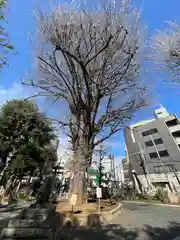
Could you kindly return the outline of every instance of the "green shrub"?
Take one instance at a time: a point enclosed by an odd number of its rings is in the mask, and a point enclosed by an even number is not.
[[[28,195],[23,194],[25,193],[20,193],[18,198],[21,200],[28,201],[26,202],[31,201],[35,200],[35,197]]]
[[[159,188],[156,193],[155,198],[155,199],[165,203],[168,203],[169,201],[168,192],[164,190],[161,188]]]
[[[8,200],[8,204],[11,205],[12,204],[16,204],[18,200],[17,200],[16,196],[13,196],[11,195]]]

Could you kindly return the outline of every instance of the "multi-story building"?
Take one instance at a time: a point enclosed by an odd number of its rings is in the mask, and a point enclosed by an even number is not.
[[[126,158],[125,156],[122,160],[123,175],[123,182],[127,183],[127,182],[131,181],[129,172],[130,170],[130,166],[128,157],[126,154]]]
[[[178,118],[175,114],[169,114],[165,108],[161,106],[160,108],[154,111],[154,117],[153,119],[137,123],[125,129],[124,133],[127,150],[130,166],[130,170],[129,172],[136,185],[137,186],[142,184],[142,186],[148,189],[152,187],[153,188],[157,186],[167,186],[173,191],[178,191],[180,186],[180,122]]]

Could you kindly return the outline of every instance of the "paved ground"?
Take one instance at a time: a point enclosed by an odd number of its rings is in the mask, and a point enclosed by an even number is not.
[[[60,230],[59,234],[57,236],[56,240],[116,240],[177,240],[177,237],[180,236],[180,208],[167,207],[161,206],[157,206],[149,204],[133,203],[125,203],[123,211],[121,215],[110,224],[106,226],[97,226],[93,228],[85,228],[81,227],[75,228],[68,227]],[[22,207],[23,206],[18,206],[11,209],[0,209],[0,224],[5,225],[11,219],[16,216]]]
[[[31,204],[29,203],[23,203],[19,204],[15,204],[10,206],[6,205],[0,205],[0,235],[2,230],[2,229],[6,227],[7,227],[9,221],[19,215],[22,209],[29,206]]]
[[[146,204],[125,203],[123,212],[119,217],[106,226],[97,226],[89,229],[81,227],[72,229],[70,228],[60,230],[60,233],[56,239],[57,240],[113,240],[180,240],[176,237],[180,236],[180,208],[166,207],[162,206],[158,206]]]
[[[133,239],[138,240],[142,239],[147,240],[145,239],[152,240],[161,240],[159,239],[167,240],[171,240],[176,239],[177,236],[180,236],[180,208],[157,206],[149,204],[145,204],[125,203],[123,212],[120,217],[119,217],[113,221],[113,224],[119,225],[121,229],[124,233],[124,237],[118,239]]]

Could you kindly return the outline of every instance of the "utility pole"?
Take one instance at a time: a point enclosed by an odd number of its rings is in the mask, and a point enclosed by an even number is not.
[[[156,151],[157,155],[162,167],[164,173],[169,183],[170,189],[172,192],[173,190],[173,189],[171,181],[169,178],[169,177],[166,171],[162,160],[157,148],[152,136],[151,134],[150,136],[151,140]]]
[[[141,145],[139,141],[138,142],[139,148],[140,152],[139,150],[140,157],[142,161],[144,172],[148,186],[148,188],[152,191],[153,189],[150,178],[148,168],[146,163],[146,159],[144,154],[144,150],[143,150]]]
[[[165,175],[166,175],[166,176],[168,180],[168,176],[163,163],[160,155],[157,148],[152,136],[151,134],[150,136],[151,140],[156,151],[158,158],[159,159],[163,170]]]

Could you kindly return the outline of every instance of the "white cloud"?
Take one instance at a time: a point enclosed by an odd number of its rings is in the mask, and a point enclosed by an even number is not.
[[[6,88],[2,85],[0,85],[0,106],[7,102],[8,101],[14,99],[20,99],[29,97],[32,93],[32,89],[29,88],[22,85],[22,84],[15,82],[10,86],[11,87]]]
[[[4,104],[6,101],[14,99],[21,98],[21,95],[23,95],[23,90],[21,85],[16,83],[14,83],[11,87],[7,88],[5,88],[2,86],[0,86],[0,105]]]
[[[109,149],[110,153],[112,149],[118,149],[120,145],[120,141],[117,139],[110,139],[106,141],[105,140],[104,144],[108,151]]]
[[[68,150],[69,145],[68,141],[68,137],[63,135],[60,135],[59,138],[58,154],[59,156],[63,156],[65,152],[66,153]]]
[[[67,136],[62,134],[60,135],[59,136],[59,144],[57,152],[58,158],[58,162],[62,164],[60,165],[63,165],[68,162],[71,158],[72,157],[72,153],[69,149],[69,144],[68,140],[69,140]]]
[[[6,88],[2,85],[0,85],[0,106],[1,106],[7,102],[7,101],[15,99],[24,99],[29,97],[37,93],[36,89],[35,89],[32,87],[23,85],[23,84],[15,82],[13,82],[13,83],[10,87]],[[39,107],[41,111],[45,112],[48,108],[47,107],[47,102],[44,101],[43,97],[41,98],[34,98],[38,104]]]

